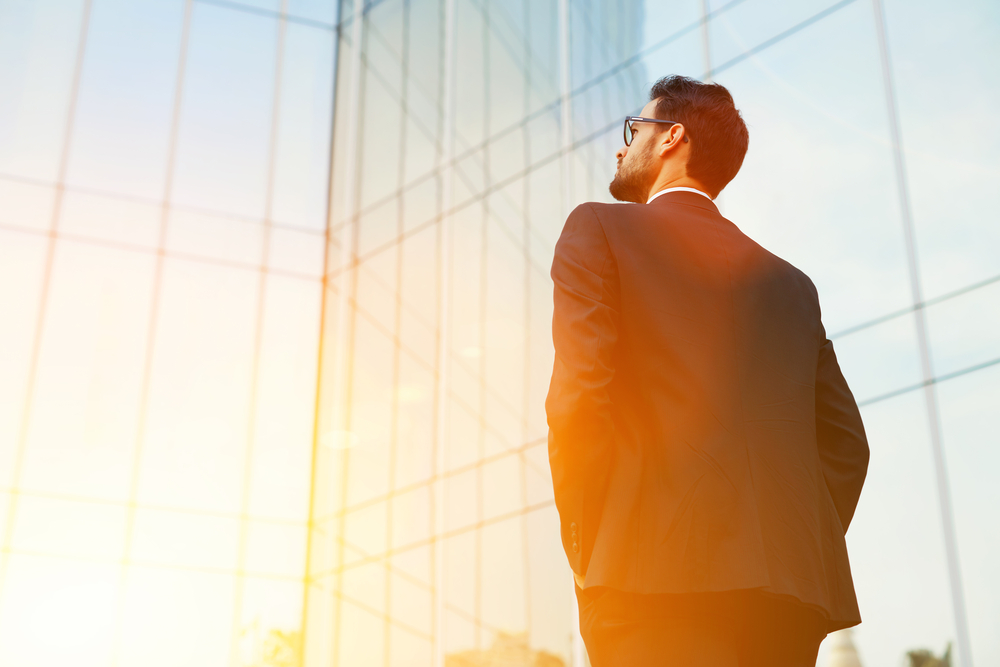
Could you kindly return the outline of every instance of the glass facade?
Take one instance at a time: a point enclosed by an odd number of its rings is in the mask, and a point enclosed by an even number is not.
[[[0,242],[0,475],[0,665],[271,665],[262,656],[275,651],[299,654],[323,267],[336,36],[334,8],[293,2],[286,7],[158,0],[43,0],[0,3]]]
[[[1000,9],[988,0],[962,0],[944,7],[926,0],[688,0],[667,2],[571,0],[38,0],[0,3],[0,454],[0,665],[465,665],[499,650],[544,664],[584,665],[547,463],[544,399],[552,364],[550,256],[568,210],[585,200],[607,201],[624,114],[637,113],[653,80],[670,72],[715,80],[730,88],[750,127],[751,147],[741,173],[716,202],[750,237],[809,273],[820,291],[826,325],[864,415],[873,451],[869,478],[848,539],[864,623],[853,633],[864,665],[899,664],[909,649],[955,644],[961,667],[1000,663],[1000,572],[992,560],[1000,548],[996,415],[1000,397],[1000,236],[995,223],[1000,130],[992,120],[1000,100]]]

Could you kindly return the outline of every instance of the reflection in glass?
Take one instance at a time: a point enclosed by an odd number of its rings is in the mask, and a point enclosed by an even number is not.
[[[559,3],[486,0],[180,2],[7,2],[0,12],[0,330],[0,572],[0,664],[264,665],[270,653],[294,665],[429,665],[437,659],[510,650],[572,664],[573,597],[551,498],[543,404],[552,364],[550,257],[568,210],[583,200],[608,201],[623,116],[641,108],[651,81],[666,74],[710,75],[732,89],[754,138],[742,173],[716,202],[740,228],[814,278],[845,374],[864,408],[873,446],[872,474],[849,537],[865,621],[854,636],[866,664],[898,662],[906,650],[955,638],[912,309],[925,309],[975,657],[979,665],[1000,661],[990,527],[996,523],[990,461],[997,348],[996,122],[996,14],[988,3],[885,2],[889,52],[902,136],[903,171],[895,171],[875,25],[870,4],[749,0],[672,3],[566,0],[567,42]],[[909,194],[926,305],[911,303],[897,175]],[[448,8],[455,9],[454,62],[444,62]],[[358,107],[351,109],[353,49],[361,55]],[[354,8],[363,10],[362,41],[352,45]],[[444,99],[448,71],[455,72],[454,100]]]

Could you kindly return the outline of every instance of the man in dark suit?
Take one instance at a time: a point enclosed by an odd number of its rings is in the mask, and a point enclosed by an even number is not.
[[[629,117],[611,194],[629,204],[582,204],[570,214],[557,245],[553,263],[555,364],[547,401],[549,452],[563,545],[576,579],[581,630],[593,667],[647,665],[796,667],[815,664],[819,643],[828,632],[861,622],[844,539],[867,472],[869,450],[860,414],[823,328],[816,289],[806,274],[756,244],[720,214],[712,200],[738,172],[748,146],[748,131],[726,88],[676,76],[655,83],[641,117]]]

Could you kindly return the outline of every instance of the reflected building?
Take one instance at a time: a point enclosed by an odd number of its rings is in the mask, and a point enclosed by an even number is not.
[[[853,631],[850,629],[844,629],[831,634],[826,641],[829,645],[829,651],[826,663],[826,667],[863,667],[853,640]]]
[[[872,447],[871,471],[848,540],[864,623],[852,635],[867,663],[894,664],[909,646],[955,642],[957,666],[1000,663],[996,599],[1000,576],[989,557],[1000,550],[995,418],[1000,389],[1000,233],[990,221],[1000,206],[997,190],[1000,20],[993,2],[966,0],[949,5],[891,0],[681,0],[670,2],[587,0],[39,0],[0,5],[0,431],[0,665],[445,665],[448,656],[480,659],[503,637],[524,637],[519,649],[578,667],[586,661],[573,630],[575,600],[559,537],[547,462],[544,399],[552,366],[550,257],[567,211],[584,200],[607,201],[624,115],[637,113],[654,78],[678,72],[729,86],[750,127],[751,143],[743,171],[717,200],[723,213],[761,244],[806,271],[819,287],[827,330],[863,411]]]

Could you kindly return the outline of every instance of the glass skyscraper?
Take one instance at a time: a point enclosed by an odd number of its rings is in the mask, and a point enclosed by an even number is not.
[[[864,623],[853,634],[864,665],[899,664],[908,649],[954,646],[961,667],[1000,662],[1000,570],[992,563],[1000,548],[1000,441],[1000,228],[992,221],[999,203],[1000,9],[986,0],[941,4],[920,0],[691,0],[664,2],[584,0],[252,0],[9,0],[0,3],[0,625],[0,665],[465,665],[495,649],[550,664],[584,665],[548,471],[544,399],[552,364],[550,258],[567,212],[584,200],[608,201],[623,117],[641,109],[652,81],[674,72],[726,84],[748,123],[752,143],[742,171],[717,201],[723,213],[764,246],[806,271],[819,288],[825,324],[868,426],[873,462],[848,540]]]

